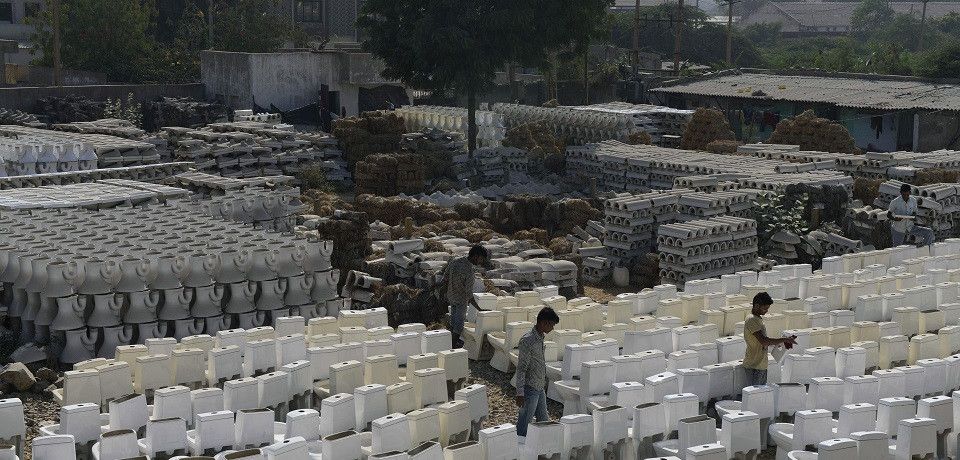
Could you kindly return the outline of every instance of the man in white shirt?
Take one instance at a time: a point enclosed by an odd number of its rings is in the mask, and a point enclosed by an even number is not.
[[[922,199],[911,196],[911,186],[908,184],[902,184],[900,191],[900,196],[891,201],[888,209],[891,222],[891,229],[892,247],[902,245],[907,234],[913,235],[925,245],[929,246],[933,244],[935,238],[932,229],[925,227],[915,225],[914,221],[918,207],[922,203]]]

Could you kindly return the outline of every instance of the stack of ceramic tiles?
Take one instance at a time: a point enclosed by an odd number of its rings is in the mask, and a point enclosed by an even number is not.
[[[677,205],[677,220],[681,221],[700,220],[719,216],[750,217],[753,207],[751,194],[739,191],[705,193],[699,192],[682,194],[679,198]]]
[[[605,236],[602,243],[608,248],[608,255],[616,265],[627,265],[655,249],[658,226],[676,221],[679,197],[691,191],[684,189],[677,189],[664,192],[654,192],[637,195],[625,194],[606,200],[604,208],[604,222]]]
[[[178,159],[195,162],[199,171],[239,178],[287,174],[296,175],[309,165],[319,165],[324,171],[325,176],[329,181],[342,182],[350,178],[335,139],[325,134],[300,133],[286,129],[279,129],[270,123],[247,122],[215,123],[198,130],[188,128],[172,127],[163,128],[163,134],[174,148],[174,154]]]
[[[261,113],[255,114],[253,110],[247,109],[243,110],[234,110],[234,121],[239,122],[256,122],[278,124],[281,122],[281,118],[279,114],[275,113]]]
[[[529,182],[527,174],[529,164],[526,152],[517,148],[509,147],[486,148],[478,148],[472,155],[461,154],[454,157],[453,159],[458,179],[468,181],[471,185],[480,186],[499,184],[510,182]]]
[[[210,195],[223,195],[229,191],[243,189],[249,187],[263,187],[287,185],[297,181],[293,176],[265,176],[241,179],[231,178],[194,171],[190,171],[171,177],[170,182],[205,196]]]
[[[750,219],[731,217],[719,217],[711,219],[692,221],[676,224],[660,225],[657,234],[658,251],[660,256],[661,279],[673,282],[679,282],[714,277],[754,268],[756,263],[757,251],[756,222]]]

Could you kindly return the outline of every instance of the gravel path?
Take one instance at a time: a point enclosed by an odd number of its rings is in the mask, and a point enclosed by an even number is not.
[[[506,423],[515,424],[517,420],[518,410],[515,400],[515,389],[510,383],[513,374],[501,372],[491,367],[488,361],[470,361],[470,375],[467,379],[467,384],[482,384],[487,386],[488,392],[488,401],[490,413],[485,427],[495,426]],[[551,419],[558,420],[562,416],[563,408],[562,404],[548,399],[548,409]]]
[[[25,442],[25,454],[22,460],[28,460],[32,458],[31,443],[34,438],[40,435],[39,431],[39,427],[47,421],[51,421],[58,422],[59,411],[60,407],[51,396],[47,396],[31,392],[19,393],[16,392],[12,393],[5,393],[1,398],[19,398],[24,404],[24,414],[26,425],[26,432],[27,438]]]

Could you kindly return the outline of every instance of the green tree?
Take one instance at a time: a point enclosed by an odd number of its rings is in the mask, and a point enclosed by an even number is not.
[[[64,67],[105,73],[110,81],[137,82],[151,79],[154,67],[151,58],[154,54],[154,43],[147,32],[150,24],[150,11],[138,0],[73,0],[61,3],[61,54]],[[42,55],[37,61],[42,65],[51,65],[53,16],[50,9],[46,9],[30,21],[35,25],[34,41]]]
[[[278,13],[281,0],[216,0],[214,5],[211,47],[216,50],[246,52],[273,52],[279,49],[286,43],[303,44],[306,40],[305,34],[290,20],[288,15]]]
[[[512,62],[528,65],[545,61],[550,51],[584,43],[593,35],[597,24],[591,18],[602,17],[610,0],[533,0],[529,1],[499,0],[366,0],[357,23],[366,37],[363,47],[386,62],[385,77],[397,79],[414,88],[434,90],[439,92],[458,91],[467,95],[469,151],[475,150],[477,130],[475,120],[478,94],[491,87],[495,72]]]
[[[892,22],[895,16],[895,12],[890,6],[888,0],[861,0],[853,12],[851,19],[851,26],[853,30],[866,37],[871,37]]]
[[[947,42],[942,43],[937,47],[923,53],[918,60],[915,69],[915,73],[920,76],[931,78],[956,78],[960,73],[960,40],[955,39]]]

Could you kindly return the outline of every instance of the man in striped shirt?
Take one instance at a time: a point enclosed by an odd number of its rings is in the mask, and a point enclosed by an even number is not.
[[[520,409],[517,425],[517,435],[525,438],[529,422],[534,418],[538,421],[545,421],[549,420],[546,395],[547,383],[547,376],[544,352],[544,338],[546,334],[550,333],[559,322],[559,316],[551,307],[545,307],[538,313],[537,322],[533,329],[521,338],[518,347],[518,362],[516,368],[515,380],[517,393],[516,401]]]

